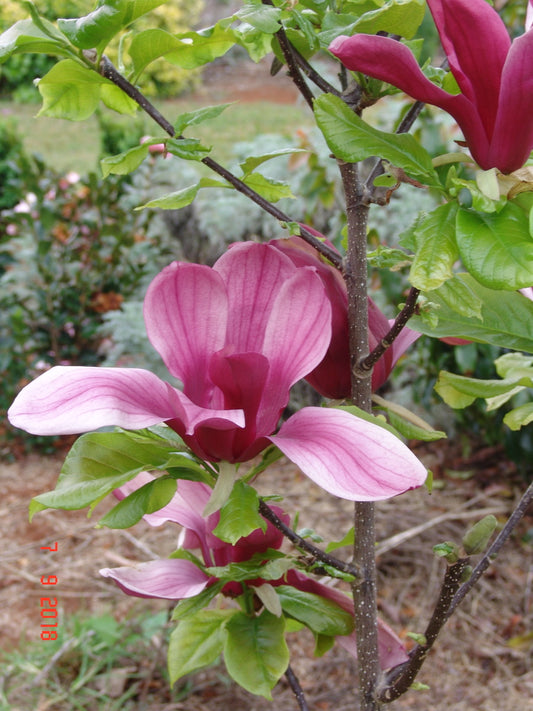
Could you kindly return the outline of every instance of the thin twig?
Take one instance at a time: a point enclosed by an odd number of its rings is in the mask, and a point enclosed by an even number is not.
[[[99,72],[121,89],[131,98],[167,133],[174,138],[183,139],[183,136],[176,136],[173,126],[139,90],[120,74],[108,58],[104,55],[100,63]],[[269,214],[281,222],[287,223],[294,222],[288,215],[268,201],[228,170],[207,155],[201,162],[223,178],[239,192],[247,197]],[[339,270],[343,268],[343,261],[341,255],[335,250],[320,240],[303,226],[300,226],[299,235],[313,247]]]
[[[418,297],[421,291],[411,286],[405,305],[396,318],[391,328],[384,338],[380,341],[373,351],[356,365],[356,373],[364,374],[369,372],[383,355],[388,348],[390,348],[405,326],[415,311]]]
[[[425,632],[425,642],[416,646],[412,651],[408,662],[392,670],[379,696],[380,700],[386,703],[395,700],[409,689],[419,671],[445,623],[452,615],[460,603],[481,577],[508,539],[512,532],[527,510],[533,500],[533,483],[531,483],[505,525],[478,563],[467,580],[462,583],[462,578],[469,561],[467,557],[461,559],[447,569],[437,605]]]
[[[360,576],[357,567],[349,563],[342,561],[318,548],[305,539],[300,536],[283,522],[269,506],[262,500],[260,500],[259,507],[259,513],[269,521],[289,539],[294,545],[312,556],[323,563],[335,569],[353,576],[356,578]]]
[[[285,673],[285,675],[297,700],[300,710],[301,711],[310,711],[308,706],[301,686],[298,679],[294,673],[290,665],[289,665]]]
[[[283,26],[274,34],[277,38],[288,68],[289,75],[297,88],[312,111],[313,109],[314,96],[301,73],[292,46],[288,39]]]

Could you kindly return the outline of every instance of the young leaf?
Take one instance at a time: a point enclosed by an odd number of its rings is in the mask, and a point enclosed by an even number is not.
[[[243,175],[244,176],[248,176],[260,165],[270,160],[281,156],[290,155],[297,153],[306,152],[302,149],[296,148],[286,148],[288,149],[283,149],[258,156],[250,156],[243,161],[240,165]]]
[[[173,621],[190,617],[209,605],[209,604],[219,592],[220,593],[225,584],[222,580],[210,585],[200,593],[193,597],[180,600],[175,607],[171,618]]]
[[[161,477],[144,485],[129,495],[112,508],[98,523],[98,528],[105,526],[116,529],[126,529],[136,524],[144,514],[154,513],[168,504],[176,492],[176,480],[171,477]]]
[[[341,608],[332,601],[315,594],[299,590],[291,586],[282,585],[276,588],[284,613],[300,621],[315,633],[331,636],[346,635],[351,633],[354,628],[354,616]]]
[[[188,160],[195,160],[200,161],[210,153],[211,148],[203,146],[198,139],[190,138],[170,138],[166,140],[166,144],[168,152],[180,158]]]
[[[238,612],[225,624],[224,659],[228,673],[237,683],[252,694],[260,695],[272,700],[271,691],[285,672],[289,663],[289,651],[284,637],[285,623],[283,616],[278,618],[265,608],[259,616],[249,616],[242,612]]]
[[[251,2],[247,2],[234,16],[234,17],[248,23],[263,33],[272,34],[276,33],[280,28],[279,20],[281,15],[281,10],[272,6],[258,4]]]
[[[145,142],[126,151],[116,155],[106,157],[100,161],[102,172],[104,178],[111,174],[116,174],[123,175],[128,174],[137,168],[141,164],[148,154],[150,142]]]
[[[523,210],[508,202],[501,211],[488,214],[460,208],[457,217],[457,243],[462,261],[467,269],[481,284],[491,289],[514,290],[532,285],[533,277],[533,241],[529,229],[529,220]]]
[[[20,20],[0,35],[0,64],[4,63],[10,57],[15,54],[26,53],[42,53],[57,56],[67,57],[72,55],[72,50],[70,50],[67,41],[51,37],[49,33],[45,33],[31,20]]]
[[[504,422],[511,430],[515,431],[528,424],[533,422],[533,402],[530,402],[513,409],[504,416]]]
[[[430,156],[414,137],[408,134],[390,134],[374,128],[368,124],[347,107],[343,100],[331,94],[321,96],[315,100],[315,116],[318,124],[323,133],[330,148],[337,158],[350,162],[357,162],[373,156],[377,156],[404,170],[408,175],[417,178],[430,185],[438,185],[438,178],[432,165]]]
[[[252,172],[243,178],[243,182],[268,201],[275,202],[283,198],[295,198],[290,187],[287,183],[269,178],[259,173]]]
[[[100,500],[144,470],[155,469],[165,470],[172,467],[183,467],[189,471],[192,479],[205,480],[205,473],[201,467],[185,453],[176,451],[176,446],[171,442],[138,432],[135,438],[122,431],[110,432],[88,433],[78,438],[68,454],[60,474],[55,490],[38,495],[33,501],[30,509],[33,514],[44,507],[76,510],[89,506],[93,509]]]
[[[227,183],[208,178],[202,178],[198,183],[183,189],[152,200],[145,204],[135,208],[135,210],[139,210],[147,208],[174,209],[180,209],[192,203],[200,189],[204,187],[230,188],[231,186]]]
[[[504,394],[520,385],[527,387],[533,386],[533,377],[519,377],[502,380],[482,380],[458,375],[441,370],[435,389],[447,404],[454,408],[462,408],[468,406],[478,398],[489,398]]]
[[[258,514],[259,500],[256,490],[238,479],[234,485],[229,498],[220,510],[220,521],[212,533],[220,539],[233,545],[241,538],[246,536],[258,529],[266,531],[266,520]]]
[[[410,271],[409,280],[411,284],[422,291],[429,291],[437,288],[453,276],[453,266],[458,258],[458,250],[455,238],[455,225],[457,209],[457,203],[450,202],[440,206],[417,222],[412,232],[412,238],[415,243],[415,257]]]
[[[197,32],[192,31],[179,34],[175,36],[183,43],[176,51],[165,53],[165,59],[171,63],[186,69],[194,69],[204,65],[225,54],[237,42],[235,32],[230,26],[232,18],[228,20],[222,20],[212,27],[201,30]]]
[[[179,115],[174,125],[175,132],[178,137],[186,128],[190,126],[199,124],[218,117],[227,108],[233,104],[231,103],[222,104],[204,107],[193,111],[183,113]]]
[[[223,628],[233,616],[241,614],[235,610],[208,610],[204,609],[180,622],[170,636],[168,652],[168,668],[171,686],[183,676],[214,662],[222,651],[224,643]]]

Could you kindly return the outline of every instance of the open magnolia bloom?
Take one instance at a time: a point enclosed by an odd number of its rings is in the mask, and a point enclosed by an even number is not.
[[[164,422],[174,429],[197,456],[206,461],[246,462],[273,443],[320,486],[335,495],[352,500],[375,500],[387,498],[424,483],[426,469],[402,442],[383,428],[339,410],[305,407],[286,421],[275,435],[281,413],[288,403],[290,386],[313,370],[323,359],[331,339],[331,306],[322,282],[314,268],[300,268],[272,245],[240,242],[223,255],[213,267],[175,262],[166,268],[151,282],[143,306],[148,338],[161,355],[170,373],[183,382],[183,392],[144,369],[55,366],[21,390],[8,413],[11,424],[38,435],[81,433],[112,425],[134,430]]]
[[[180,547],[186,550],[201,550],[203,561],[206,567],[223,566],[229,563],[248,561],[255,553],[264,553],[269,549],[277,550],[282,546],[283,534],[266,520],[266,530],[257,529],[232,545],[217,538],[213,532],[221,517],[218,512],[203,518],[202,513],[213,491],[206,484],[181,479],[178,484],[178,490],[167,506],[152,514],[145,514],[143,518],[152,526],[159,526],[166,522],[173,522],[183,527],[180,538]],[[99,571],[105,577],[109,577],[125,592],[133,596],[177,600],[195,596],[218,581],[189,560],[181,558],[153,560],[135,567],[105,568]],[[288,585],[304,592],[313,594],[330,601],[353,616],[353,603],[347,595],[315,580],[295,569],[290,569],[279,580],[267,580],[273,587]],[[406,649],[393,631],[383,622],[379,620],[378,637],[381,666],[386,669],[407,661]],[[150,474],[144,472],[113,493],[117,498],[122,499],[153,479]],[[221,593],[234,597],[243,592],[243,586],[259,588],[265,580],[256,578],[242,583],[227,583]],[[354,633],[337,637],[337,641],[355,657],[356,651]],[[277,507],[272,507],[277,516],[286,524],[290,523],[289,516]]]
[[[486,0],[427,0],[452,72],[460,89],[460,94],[451,94],[438,87],[424,76],[413,54],[405,45],[388,37],[360,34],[352,37],[340,36],[333,41],[329,49],[349,70],[358,71],[396,86],[414,99],[440,107],[453,116],[461,128],[473,159],[485,170],[496,167],[503,173],[510,173],[522,167],[529,157],[533,146],[533,123],[529,118],[533,111],[533,37],[530,8],[526,25],[527,32],[511,42],[506,27],[497,13]]]
[[[348,296],[345,282],[337,269],[321,260],[315,249],[298,236],[287,239],[272,240],[270,243],[289,257],[297,267],[314,266],[322,280],[331,305],[332,313],[332,334],[330,344],[322,361],[305,378],[309,384],[325,397],[336,399],[349,398],[351,393],[351,380],[348,323]],[[375,365],[372,374],[372,390],[375,391],[385,383],[397,362],[411,344],[419,338],[420,334],[406,327]],[[373,350],[389,331],[392,324],[369,297],[368,306],[369,349]]]

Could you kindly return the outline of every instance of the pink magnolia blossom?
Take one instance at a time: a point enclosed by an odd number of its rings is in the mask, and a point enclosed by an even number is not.
[[[270,549],[278,550],[282,546],[283,534],[268,521],[264,533],[260,528],[240,539],[233,545],[220,540],[213,533],[220,516],[218,512],[203,518],[202,513],[213,491],[203,483],[183,480],[178,483],[178,490],[169,504],[155,513],[144,515],[145,521],[153,526],[159,526],[166,522],[173,522],[181,525],[180,547],[186,550],[201,550],[203,561],[206,567],[223,566],[233,562],[242,562],[248,560],[256,553],[263,553]],[[100,574],[111,579],[125,592],[132,596],[176,600],[195,596],[217,581],[188,559],[174,558],[157,560],[140,564],[135,568],[126,567],[101,569]],[[347,595],[315,580],[295,569],[290,569],[281,579],[268,581],[272,586],[289,585],[302,591],[314,594],[331,601],[342,609],[353,615],[353,603]],[[392,667],[407,661],[406,649],[393,631],[380,620],[378,630],[378,639],[381,663],[384,668]],[[120,500],[153,479],[152,475],[144,472],[114,492]],[[229,583],[222,588],[222,593],[233,597],[242,593],[242,584],[255,588],[266,582],[260,578],[240,583]],[[337,637],[337,641],[352,655],[356,657],[356,647],[354,634]],[[289,516],[278,507],[272,507],[276,514],[287,526],[290,522]]]
[[[325,397],[336,399],[349,398],[351,393],[351,383],[348,322],[348,297],[345,283],[339,271],[320,259],[316,250],[299,237],[294,236],[289,239],[274,240],[270,243],[285,254],[299,267],[314,266],[322,280],[332,308],[332,335],[330,344],[322,362],[304,378]],[[392,345],[374,367],[372,375],[372,389],[375,391],[385,383],[397,362],[410,345],[419,338],[420,334],[406,327]],[[369,347],[372,351],[388,332],[392,324],[379,309],[370,297],[368,303],[369,337]]]
[[[288,257],[269,244],[239,243],[222,256],[213,267],[174,262],[152,281],[145,298],[144,313],[148,335],[172,375],[183,382],[183,392],[148,371],[134,368],[53,367],[21,390],[7,414],[12,424],[34,434],[46,435],[78,433],[113,425],[128,429],[137,429],[164,422],[174,429],[197,456],[205,460],[239,462],[249,460],[273,442],[317,484],[333,494],[352,500],[379,500],[423,484],[427,470],[404,444],[386,430],[342,411],[305,407],[283,424],[276,435],[279,417],[288,402],[290,386],[313,370],[323,359],[331,339],[331,305],[315,268],[297,268]]]
[[[475,161],[485,170],[495,167],[505,174],[519,169],[527,160],[533,147],[533,123],[530,119],[533,112],[533,33],[531,29],[531,4],[528,8],[527,32],[511,42],[506,27],[497,13],[486,0],[427,0],[453,73],[461,92],[455,96],[439,88],[423,75],[413,54],[407,47],[391,38],[361,34],[352,37],[340,36],[331,43],[330,50],[348,69],[361,72],[394,85],[415,99],[440,107],[452,115],[462,130],[467,144]]]

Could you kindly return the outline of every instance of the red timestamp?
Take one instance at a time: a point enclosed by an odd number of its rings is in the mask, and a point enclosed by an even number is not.
[[[40,629],[41,627],[40,636],[42,641],[52,641],[57,640],[58,636],[57,632],[58,620],[58,608],[57,610],[58,601],[56,597],[40,597],[40,614],[41,620]],[[40,579],[41,585],[46,586],[55,586],[58,582],[58,576],[53,575],[42,575]],[[41,546],[41,550],[46,551],[57,552],[59,543],[55,542],[53,546]]]

